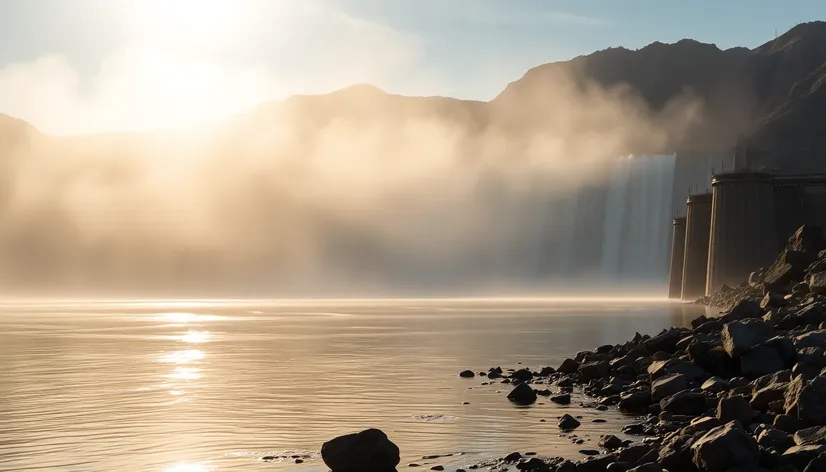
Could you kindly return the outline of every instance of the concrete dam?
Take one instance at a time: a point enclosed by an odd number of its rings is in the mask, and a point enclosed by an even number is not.
[[[826,175],[784,175],[746,170],[715,174],[711,180],[712,192],[691,195],[685,200],[686,218],[674,220],[669,297],[690,301],[717,291],[725,285],[736,287],[748,278],[751,272],[771,264],[786,242],[798,227],[805,224],[826,227]]]

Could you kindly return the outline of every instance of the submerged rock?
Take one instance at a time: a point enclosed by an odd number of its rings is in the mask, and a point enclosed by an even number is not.
[[[400,461],[399,449],[393,442],[389,440],[385,433],[377,429],[369,429],[361,432],[337,437],[323,444],[321,450],[322,459],[332,472],[362,472],[366,471],[385,472],[392,472]]]

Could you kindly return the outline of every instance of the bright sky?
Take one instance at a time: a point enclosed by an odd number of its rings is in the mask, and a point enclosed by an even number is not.
[[[370,82],[390,92],[415,95],[441,95],[488,100],[531,67],[614,46],[637,48],[654,41],[672,42],[689,37],[725,48],[740,45],[755,47],[801,21],[826,19],[826,0],[767,1],[763,0],[520,0],[9,0],[0,2],[0,112],[27,119],[48,133],[69,134],[128,129],[155,129],[190,126],[244,112],[262,102],[298,93],[324,93],[355,83]]]

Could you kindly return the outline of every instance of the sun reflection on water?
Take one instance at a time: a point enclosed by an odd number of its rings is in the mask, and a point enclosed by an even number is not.
[[[196,380],[201,378],[201,374],[199,373],[199,369],[188,367],[176,367],[170,375],[169,373],[169,378],[181,380]]]
[[[191,330],[181,335],[178,339],[183,342],[193,344],[204,343],[210,341],[211,334],[207,331],[193,331]]]
[[[191,463],[180,463],[164,469],[163,472],[208,472],[210,469],[203,464]]]
[[[202,360],[205,356],[202,350],[190,349],[188,350],[176,351],[165,355],[161,358],[163,362],[178,364],[185,364],[196,361]]]

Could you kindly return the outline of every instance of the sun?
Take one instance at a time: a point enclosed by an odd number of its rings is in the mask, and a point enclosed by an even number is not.
[[[127,15],[129,21],[141,35],[158,41],[182,45],[192,45],[205,44],[243,32],[243,23],[249,1],[238,0],[134,0],[129,3]]]

